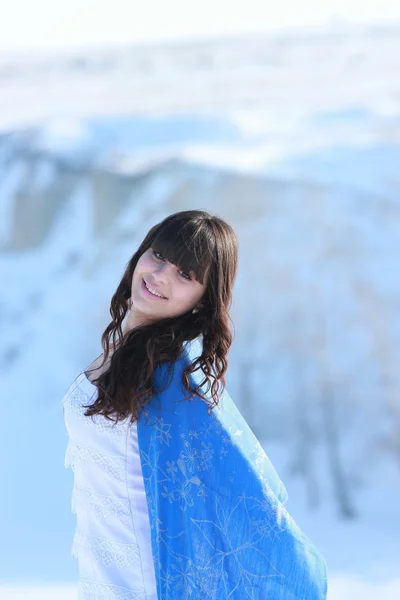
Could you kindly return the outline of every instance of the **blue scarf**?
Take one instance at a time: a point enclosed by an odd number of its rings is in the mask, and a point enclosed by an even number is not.
[[[140,455],[150,519],[152,552],[154,559],[158,600],[325,600],[327,592],[327,572],[324,558],[291,518],[284,505],[287,499],[287,491],[256,437],[225,390],[217,407],[208,414],[208,406],[198,395],[191,400],[181,400],[189,395],[181,382],[182,371],[201,353],[197,340],[186,344],[183,352],[170,371],[165,364],[156,369],[155,383],[164,385],[166,376],[170,383],[165,391],[155,395],[146,408],[148,420],[143,412],[137,424]],[[200,383],[204,377],[202,371],[191,375],[191,385]]]

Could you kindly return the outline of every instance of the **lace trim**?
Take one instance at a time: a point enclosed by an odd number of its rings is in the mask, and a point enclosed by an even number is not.
[[[118,437],[125,436],[127,432],[127,427],[130,423],[129,419],[125,419],[116,423],[108,420],[101,415],[88,416],[83,415],[86,409],[82,406],[90,404],[89,400],[91,397],[87,394],[78,388],[77,390],[65,399],[64,410],[70,411],[74,415],[79,418],[82,423],[87,427],[94,427],[97,432],[101,434],[107,434]]]
[[[93,510],[96,516],[100,521],[104,521],[109,524],[116,518],[121,522],[127,526],[131,526],[131,518],[129,502],[113,497],[105,496],[91,491],[75,484],[73,490],[71,502],[72,513],[77,514],[77,506],[80,504],[86,504]]]
[[[147,596],[145,590],[134,591],[118,586],[89,580],[81,579],[80,578],[78,586],[78,596],[79,600],[147,600]]]
[[[136,565],[140,565],[140,556],[139,549],[137,544],[129,544],[112,541],[106,538],[91,536],[87,536],[78,530],[76,530],[74,537],[71,551],[73,556],[79,559],[80,554],[88,551],[99,561],[104,565],[108,567],[115,567],[119,569],[131,568]]]
[[[70,467],[75,472],[77,466],[80,465],[94,464],[100,468],[109,475],[120,480],[124,480],[125,476],[125,458],[111,455],[104,454],[91,448],[77,444],[70,439],[68,441],[65,457],[65,467]]]

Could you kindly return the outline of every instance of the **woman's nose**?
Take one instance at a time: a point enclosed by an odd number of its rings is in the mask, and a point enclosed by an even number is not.
[[[162,283],[166,283],[168,281],[169,273],[169,267],[170,266],[165,263],[159,265],[154,269],[153,274],[154,279]]]

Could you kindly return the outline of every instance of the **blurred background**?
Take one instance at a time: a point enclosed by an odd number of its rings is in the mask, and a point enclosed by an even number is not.
[[[232,315],[235,327],[226,387],[274,464],[289,491],[288,511],[328,559],[330,600],[386,600],[400,597],[400,269],[400,5],[396,2],[280,2],[278,7],[254,0],[239,3],[217,0],[198,3],[148,0],[144,3],[88,1],[2,0],[0,28],[0,397],[2,417],[0,427],[1,493],[0,599],[76,600],[77,563],[70,553],[75,524],[71,509],[72,473],[63,467],[67,440],[61,401],[71,381],[101,352],[100,337],[109,321],[109,303],[128,260],[151,226],[171,212],[191,208],[206,209],[228,220],[236,230],[241,248]]]

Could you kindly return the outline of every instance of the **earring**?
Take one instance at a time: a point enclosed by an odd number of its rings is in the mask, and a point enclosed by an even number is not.
[[[192,312],[192,314],[199,312],[201,309],[201,307],[197,307],[193,308],[191,312]]]
[[[128,310],[131,310],[132,308],[133,303],[132,298],[129,298],[128,301]]]

